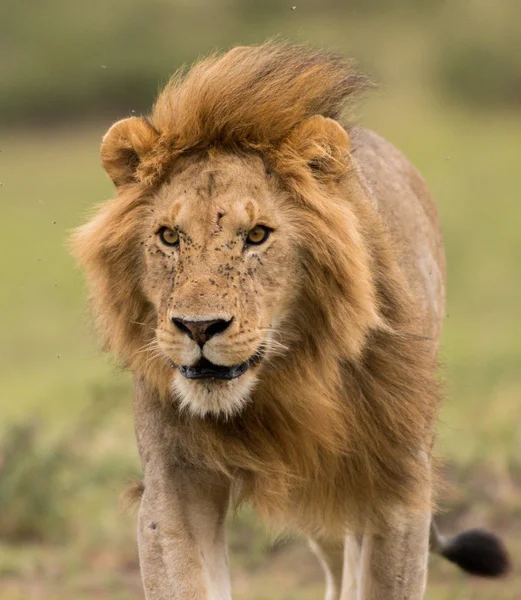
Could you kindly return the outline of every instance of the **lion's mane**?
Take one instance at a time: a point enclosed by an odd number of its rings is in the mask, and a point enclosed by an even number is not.
[[[342,532],[346,526],[382,526],[392,506],[423,507],[431,501],[424,492],[431,476],[428,465],[438,398],[432,343],[420,336],[417,309],[397,261],[397,251],[387,230],[364,191],[355,168],[348,168],[335,145],[320,139],[295,140],[294,129],[315,114],[339,120],[347,102],[367,84],[343,58],[299,46],[271,43],[256,47],[237,48],[221,56],[206,58],[187,73],[178,73],[164,89],[146,120],[154,134],[128,147],[128,160],[138,163],[135,178],[119,188],[117,197],[104,204],[89,223],[77,230],[73,240],[75,252],[87,274],[94,311],[107,348],[124,360],[130,369],[150,386],[153,399],[170,402],[172,447],[179,461],[221,471],[234,481],[239,498],[252,501],[263,516],[282,525],[295,525],[308,531]],[[291,349],[275,368],[266,368],[247,408],[234,419],[198,418],[179,412],[166,391],[171,371],[165,359],[140,352],[153,337],[157,316],[140,288],[144,266],[140,244],[143,218],[153,201],[153,191],[167,175],[176,158],[190,152],[216,152],[259,153],[300,206],[299,256],[305,280],[286,335]]]

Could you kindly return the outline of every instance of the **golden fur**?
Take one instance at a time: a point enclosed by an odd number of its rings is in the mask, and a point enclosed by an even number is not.
[[[241,48],[202,61],[186,74],[177,74],[160,95],[150,117],[127,119],[106,135],[102,150],[103,164],[119,190],[117,196],[102,206],[89,223],[78,229],[73,238],[74,252],[87,275],[94,312],[107,349],[119,356],[152,393],[170,406],[168,430],[172,451],[179,462],[222,472],[234,483],[239,499],[251,501],[267,520],[283,526],[296,526],[306,531],[342,535],[346,528],[382,527],[393,507],[427,508],[431,475],[428,465],[430,457],[438,398],[435,352],[436,342],[425,337],[419,305],[400,265],[399,252],[379,212],[371,202],[351,156],[348,133],[338,123],[347,102],[366,85],[365,80],[338,56],[282,44],[268,44],[253,48]],[[199,165],[210,171],[215,162],[217,171],[226,175],[227,166],[244,179],[259,177],[292,215],[292,267],[287,273],[278,266],[276,285],[284,289],[285,312],[276,328],[277,339],[288,350],[260,366],[250,398],[226,419],[210,413],[202,417],[180,410],[171,390],[172,367],[153,342],[163,317],[158,313],[164,281],[157,266],[155,279],[150,280],[150,255],[157,251],[147,246],[148,224],[157,201],[166,202],[166,187],[176,184],[171,175]]]

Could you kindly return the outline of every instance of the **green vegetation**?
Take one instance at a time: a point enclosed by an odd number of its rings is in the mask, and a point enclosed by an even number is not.
[[[0,5],[0,34],[2,57],[2,92],[0,96],[0,124],[46,123],[62,120],[139,112],[148,106],[160,82],[164,82],[177,67],[217,48],[257,42],[276,36],[333,47],[353,54],[370,73],[388,85],[406,85],[413,78],[442,98],[448,96],[474,106],[519,106],[521,102],[521,53],[519,5],[517,0],[485,3],[480,0],[433,0],[389,2],[385,0],[304,0],[289,2],[274,0],[172,0],[168,2],[161,0],[91,0],[87,3],[54,0],[28,5],[12,0],[4,0]]]
[[[24,10],[23,4],[7,0],[0,5],[0,48],[2,52],[0,171],[0,267],[4,293],[0,295],[0,598],[7,600],[134,600],[141,597],[135,542],[135,519],[119,509],[119,493],[140,472],[133,432],[130,377],[99,351],[88,315],[82,278],[66,251],[66,237],[95,204],[112,194],[112,186],[99,165],[98,145],[112,118],[147,109],[158,87],[178,65],[218,47],[257,42],[274,35],[334,47],[355,56],[386,90],[368,101],[360,120],[395,143],[421,170],[437,198],[445,236],[448,267],[448,305],[442,352],[447,399],[441,418],[438,452],[445,459],[442,524],[448,532],[483,525],[504,534],[514,556],[515,574],[503,582],[473,581],[433,558],[428,600],[513,600],[519,598],[521,538],[521,353],[520,204],[521,116],[515,109],[520,103],[520,19],[516,0],[492,3],[469,0],[388,3],[377,0],[337,0],[280,2],[249,0],[93,1],[86,5],[54,0]],[[254,515],[246,509],[229,529],[236,600],[317,600],[322,597],[322,574],[302,539],[272,542]],[[27,127],[36,122],[45,128]]]

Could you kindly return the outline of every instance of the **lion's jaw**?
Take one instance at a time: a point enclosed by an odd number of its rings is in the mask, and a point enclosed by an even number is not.
[[[253,157],[240,159],[230,155],[222,155],[209,159],[185,159],[175,167],[172,178],[157,193],[144,241],[146,273],[143,285],[144,292],[155,307],[158,316],[157,341],[160,351],[173,365],[171,388],[181,407],[198,416],[210,414],[228,417],[241,411],[250,399],[251,392],[270,359],[281,351],[280,334],[275,328],[284,316],[295,288],[290,275],[293,262],[290,223],[286,223],[275,183],[268,178],[261,160]],[[183,323],[214,322],[225,323],[224,329],[202,343],[193,337]],[[248,244],[248,233],[259,223],[273,230],[264,243],[257,245]],[[168,248],[157,234],[164,226],[179,233],[179,244]]]
[[[257,375],[250,373],[246,373],[237,380],[229,380],[204,379],[193,381],[185,378],[177,371],[172,381],[172,389],[178,399],[182,410],[187,410],[194,416],[203,417],[210,414],[221,417],[228,418],[239,413],[249,401],[251,392],[257,381]]]

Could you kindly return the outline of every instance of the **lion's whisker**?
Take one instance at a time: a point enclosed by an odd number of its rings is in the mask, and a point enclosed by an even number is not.
[[[156,359],[163,358],[161,357],[165,358],[163,353],[162,353],[160,349],[158,349],[158,351],[153,353],[145,362],[143,365],[143,367],[145,367],[152,361]]]
[[[267,338],[264,343],[264,347],[268,349],[270,351],[275,352],[279,351],[283,353],[287,352],[289,349],[288,347],[277,340],[276,340],[272,338]]]
[[[154,338],[136,350],[133,354],[134,355],[146,352],[148,352],[156,347],[158,347],[158,342],[156,338]]]

